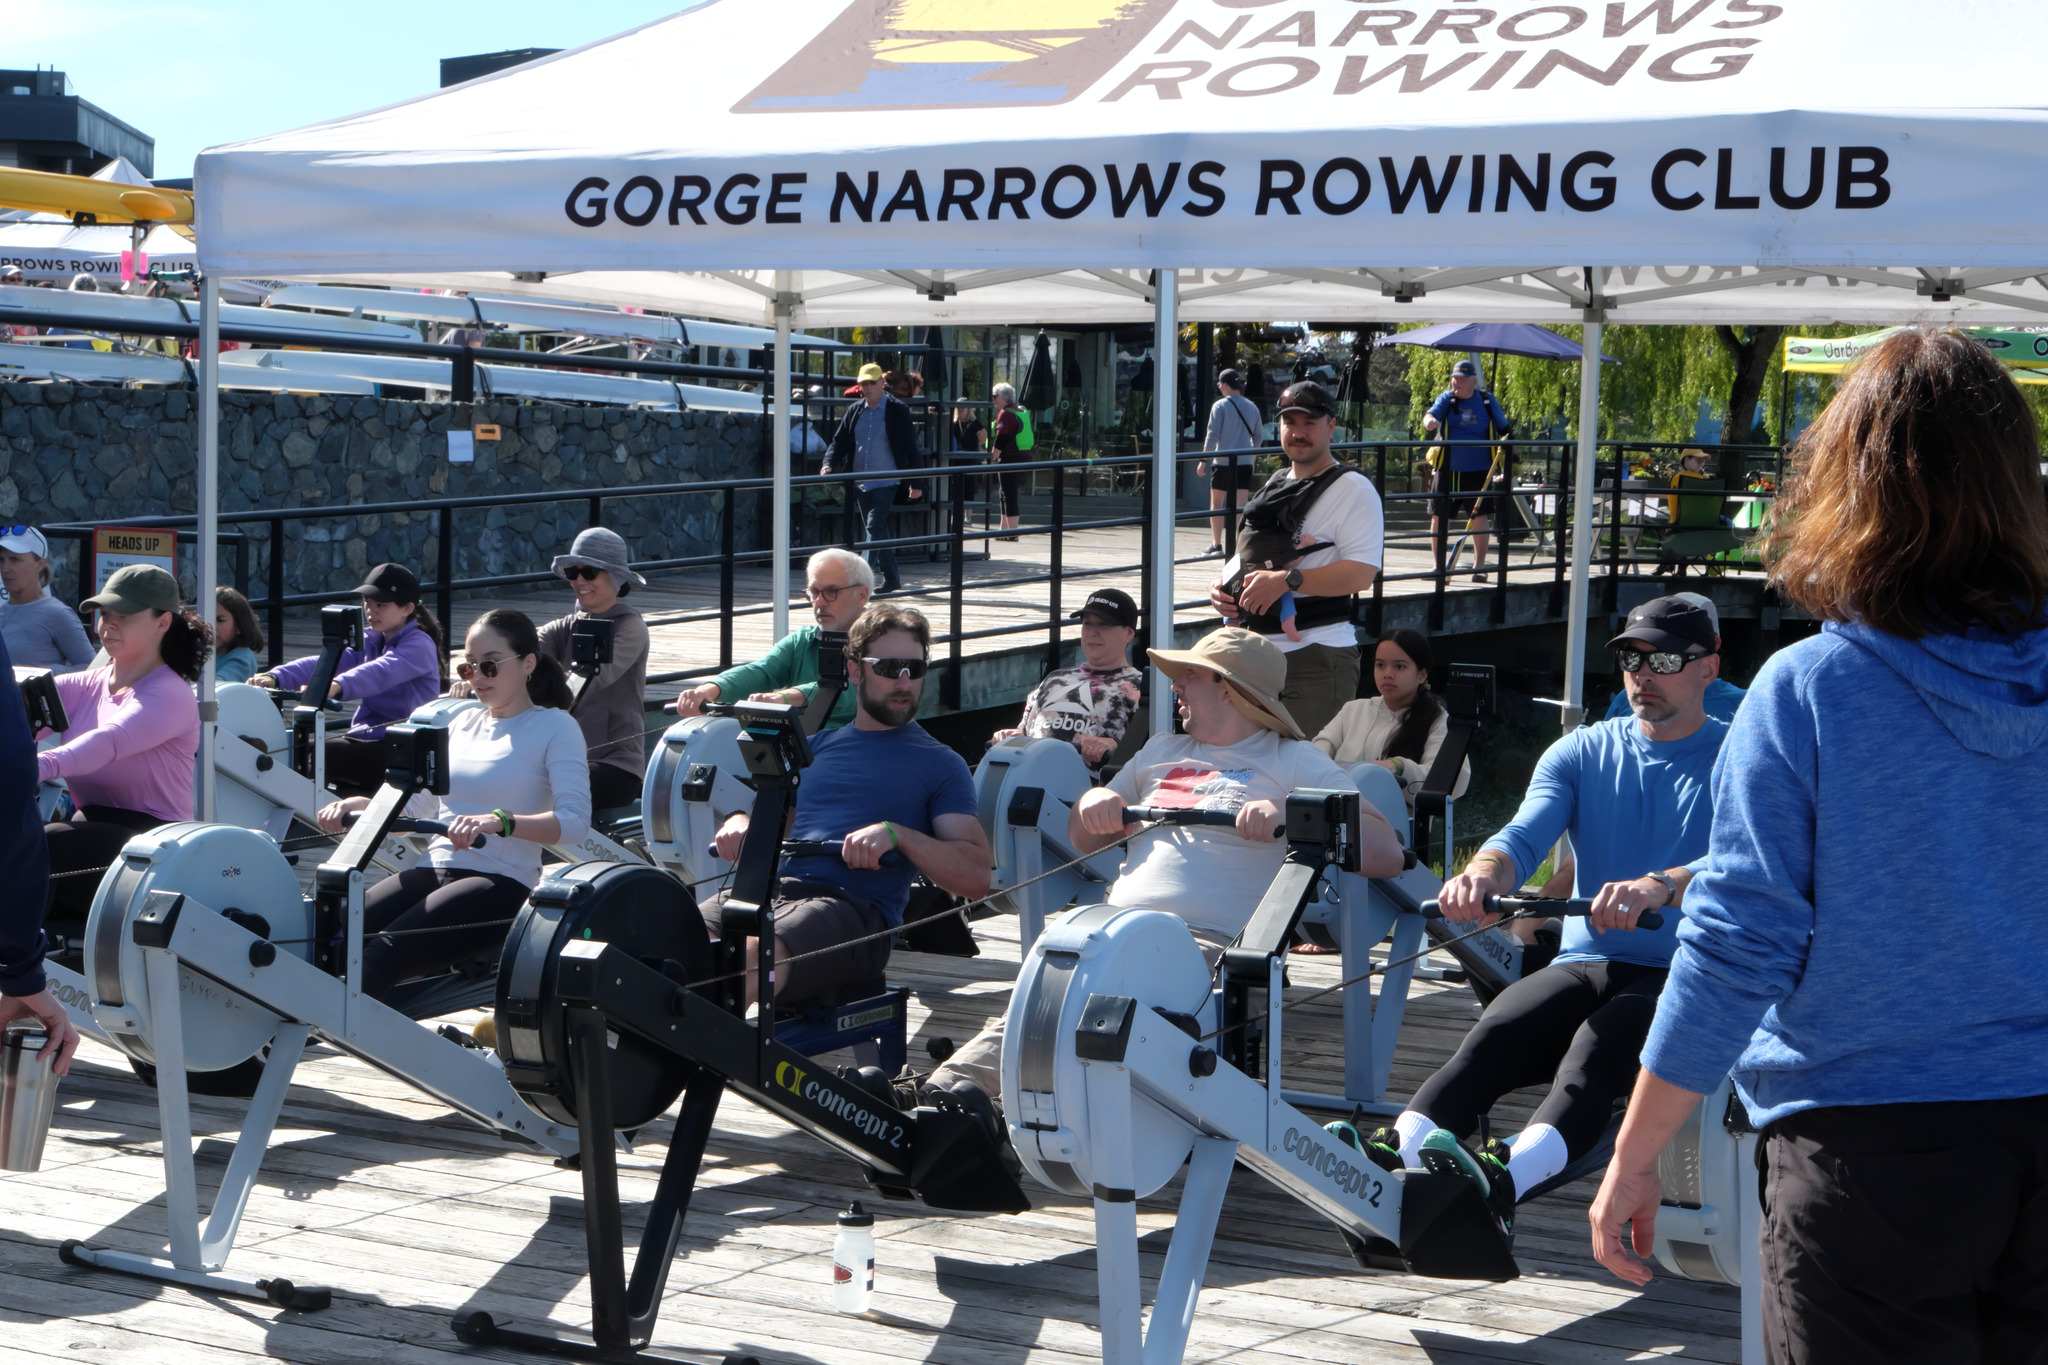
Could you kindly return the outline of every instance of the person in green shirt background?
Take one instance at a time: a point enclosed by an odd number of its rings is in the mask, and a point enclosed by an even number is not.
[[[715,701],[744,699],[806,705],[818,681],[818,638],[823,632],[844,633],[867,606],[874,587],[873,570],[862,557],[844,549],[830,548],[817,551],[807,562],[806,591],[818,624],[795,628],[757,661],[734,667],[679,695],[673,709],[680,718],[700,715],[704,706]],[[854,692],[850,688],[842,692],[822,729],[833,730],[852,722],[855,712]]]

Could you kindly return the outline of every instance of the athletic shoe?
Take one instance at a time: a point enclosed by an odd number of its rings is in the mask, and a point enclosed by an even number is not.
[[[1489,575],[1484,572],[1471,574],[1471,582],[1484,584],[1490,581]]]
[[[1438,1128],[1423,1140],[1421,1155],[1422,1166],[1431,1173],[1460,1175],[1472,1182],[1486,1200],[1490,1214],[1504,1236],[1511,1238],[1513,1225],[1513,1183],[1504,1162],[1491,1155],[1477,1157],[1447,1131]]]
[[[1511,1148],[1499,1139],[1489,1139],[1480,1146],[1477,1159],[1487,1170],[1490,1185],[1488,1198],[1489,1208],[1504,1237],[1512,1243],[1517,1199],[1515,1182],[1509,1166]]]
[[[1198,557],[1202,559],[1219,558],[1223,556],[1224,552],[1222,545],[1213,545],[1209,547]]]
[[[1325,1130],[1349,1147],[1363,1154],[1377,1166],[1390,1172],[1398,1172],[1402,1167],[1397,1146],[1390,1145],[1383,1137],[1391,1134],[1391,1130],[1384,1127],[1374,1130],[1370,1136],[1361,1136],[1357,1122],[1363,1115],[1354,1115],[1353,1120],[1332,1122],[1324,1125]]]

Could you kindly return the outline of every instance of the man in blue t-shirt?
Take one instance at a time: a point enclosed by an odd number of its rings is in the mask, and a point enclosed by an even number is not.
[[[1637,606],[1610,645],[1617,651],[1635,716],[1581,727],[1554,743],[1539,762],[1518,814],[1439,892],[1441,910],[1450,921],[1481,921],[1486,896],[1512,894],[1536,869],[1560,835],[1568,835],[1577,861],[1575,895],[1593,899],[1592,915],[1567,919],[1561,952],[1551,964],[1508,987],[1488,1007],[1452,1059],[1419,1088],[1392,1128],[1375,1134],[1368,1150],[1380,1163],[1460,1172],[1479,1184],[1502,1231],[1511,1235],[1515,1199],[1592,1149],[1604,1132],[1615,1102],[1629,1092],[1674,948],[1685,887],[1704,864],[1712,820],[1711,773],[1728,725],[1705,714],[1702,697],[1718,673],[1717,639],[1705,610],[1674,595]],[[1502,1094],[1549,1079],[1552,1092],[1512,1142],[1489,1142],[1476,1156],[1461,1143]],[[1662,911],[1662,928],[1635,927],[1645,910]]]
[[[924,687],[930,632],[925,616],[913,610],[882,604],[868,609],[851,624],[847,647],[849,685],[857,697],[854,723],[812,739],[814,762],[804,771],[787,838],[839,842],[842,856],[793,858],[783,861],[774,904],[778,998],[790,1004],[820,998],[839,985],[867,983],[881,973],[890,954],[890,929],[902,926],[913,877],[919,871],[942,890],[971,900],[987,895],[991,881],[991,852],[980,823],[972,776],[963,760],[914,722]],[[736,861],[750,817],[733,815],[716,836],[719,856]],[[720,933],[721,896],[705,903],[704,918],[714,940]]]
[[[1490,520],[1480,509],[1477,495],[1487,488],[1495,456],[1494,442],[1509,437],[1511,424],[1492,393],[1477,391],[1478,367],[1468,358],[1453,365],[1450,389],[1437,396],[1422,421],[1426,432],[1443,438],[1446,459],[1436,473],[1434,491],[1440,495],[1431,502],[1431,534],[1439,554],[1443,553],[1442,523],[1447,519],[1479,512],[1471,517],[1474,553],[1474,580],[1483,581]]]

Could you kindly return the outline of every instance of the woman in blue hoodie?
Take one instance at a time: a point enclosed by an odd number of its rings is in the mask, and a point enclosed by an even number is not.
[[[1650,1277],[1623,1240],[1648,1253],[1659,1197],[1655,1158],[1700,1098],[1728,1072],[1761,1134],[1763,1323],[1772,1362],[2048,1361],[2048,924],[2040,905],[2048,877],[2048,537],[2034,416],[1990,352],[1955,332],[1900,331],[1861,362],[1803,444],[1798,478],[1774,510],[1764,553],[1781,590],[1825,622],[1821,634],[1774,654],[1758,675],[1724,745],[1712,784],[1715,812],[1707,869],[1697,877],[1625,1123],[1592,1214],[1595,1256],[1633,1283]]]

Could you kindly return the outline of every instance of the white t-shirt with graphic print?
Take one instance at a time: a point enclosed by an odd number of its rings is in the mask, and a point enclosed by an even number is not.
[[[1132,840],[1120,875],[1107,894],[1111,904],[1171,911],[1192,925],[1232,937],[1241,932],[1278,872],[1285,853],[1284,840],[1254,845],[1230,829],[1213,826],[1169,826],[1152,830]],[[1342,769],[1310,742],[1287,740],[1263,728],[1246,740],[1228,747],[1203,744],[1184,734],[1159,734],[1146,743],[1108,785],[1130,805],[1237,811],[1250,801],[1269,800],[1284,808],[1286,793],[1297,788],[1344,788],[1352,785]]]

